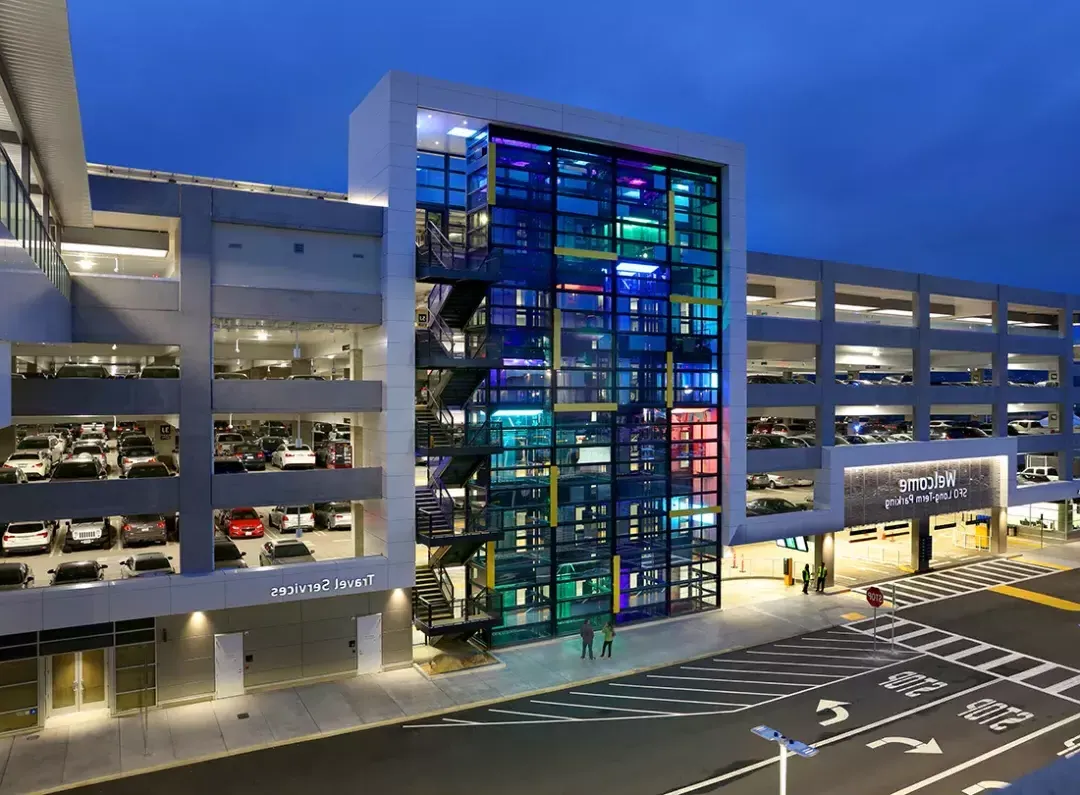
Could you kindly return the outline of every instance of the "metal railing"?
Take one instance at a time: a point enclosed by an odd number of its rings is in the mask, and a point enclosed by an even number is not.
[[[35,206],[15,167],[0,146],[0,221],[65,298],[70,298],[70,275],[60,253],[58,245],[51,238],[46,224]]]
[[[415,618],[427,629],[465,624],[472,622],[496,619],[493,601],[489,593],[450,601],[448,605],[451,615],[447,616],[438,615],[446,608],[423,597],[418,597]]]

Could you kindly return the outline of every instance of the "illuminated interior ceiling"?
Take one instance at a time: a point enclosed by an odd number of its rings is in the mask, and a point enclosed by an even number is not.
[[[178,346],[156,345],[132,345],[100,343],[81,343],[62,345],[53,345],[30,343],[12,343],[12,354],[19,362],[35,364],[39,370],[49,371],[65,363],[116,365],[120,367],[139,367],[150,362],[156,357],[179,355]]]
[[[466,152],[466,140],[474,132],[486,126],[488,121],[477,118],[448,113],[441,111],[418,108],[416,120],[417,148],[421,150],[449,153],[463,156]]]

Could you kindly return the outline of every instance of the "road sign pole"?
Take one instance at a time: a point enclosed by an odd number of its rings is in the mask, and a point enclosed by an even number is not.
[[[779,743],[779,795],[787,795],[787,751],[786,747],[783,743]]]
[[[894,581],[892,585],[892,590],[891,599],[892,603],[891,622],[891,651],[895,651],[895,615],[897,607],[896,596],[896,585]]]
[[[873,618],[873,653],[876,654],[877,630],[877,607],[874,607]]]

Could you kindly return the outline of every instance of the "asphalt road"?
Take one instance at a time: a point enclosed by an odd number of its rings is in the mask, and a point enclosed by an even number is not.
[[[778,746],[750,733],[753,727],[766,724],[819,749],[816,757],[788,759],[789,792],[801,795],[958,795],[993,782],[1009,782],[1052,761],[1080,740],[1080,673],[1066,663],[1080,658],[1075,622],[1067,633],[1063,609],[978,590],[899,612],[895,648],[872,638],[872,620],[680,665],[422,720],[258,751],[85,787],[82,792],[109,795],[211,791],[265,795],[304,792],[362,791],[475,795],[479,792],[507,793],[618,792],[622,795],[767,794],[778,792]],[[1017,648],[979,638],[979,632],[1009,622],[1022,644]],[[997,621],[984,622],[981,610],[964,606],[1000,596],[1024,605],[999,605]],[[1023,583],[1023,587],[1067,588],[1080,574],[1054,574]],[[1061,661],[1036,655],[1040,630],[1055,635]],[[602,672],[602,662],[580,662],[591,672]],[[950,624],[942,630],[935,626],[935,610]]]

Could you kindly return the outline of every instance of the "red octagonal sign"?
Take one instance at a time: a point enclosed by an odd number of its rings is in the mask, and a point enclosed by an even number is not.
[[[884,599],[882,591],[879,588],[871,586],[866,590],[866,598],[869,605],[876,609],[882,606]]]

